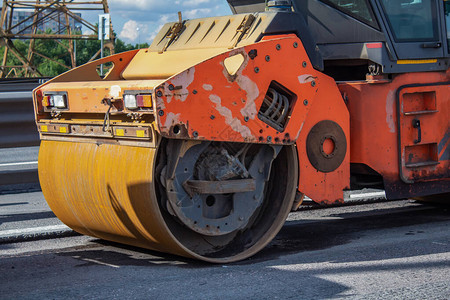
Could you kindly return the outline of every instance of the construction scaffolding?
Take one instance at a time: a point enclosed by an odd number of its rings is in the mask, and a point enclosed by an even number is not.
[[[107,0],[92,1],[80,0],[4,0],[1,13],[0,24],[0,47],[4,47],[2,63],[0,67],[0,78],[11,77],[43,77],[34,63],[34,57],[38,56],[56,63],[69,70],[77,66],[76,57],[76,51],[74,47],[74,40],[98,39],[98,29],[96,25],[84,19],[81,12],[86,11],[98,11],[98,15],[109,13]],[[40,53],[35,49],[36,40],[40,39],[52,39],[67,49],[70,58],[71,66],[49,57],[44,53]],[[109,27],[110,39],[105,42],[103,47],[108,48],[110,53],[114,53],[114,38],[112,26]],[[20,51],[13,43],[15,39],[29,40],[28,51]],[[8,65],[8,58],[11,55],[21,62],[17,65]],[[99,56],[101,49],[90,59],[93,60]],[[85,32],[90,34],[82,34],[82,26]],[[68,43],[62,43],[62,40],[68,40]]]

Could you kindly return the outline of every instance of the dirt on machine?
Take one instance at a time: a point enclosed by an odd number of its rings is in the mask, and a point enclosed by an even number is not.
[[[384,188],[388,199],[414,198],[450,201],[450,78],[449,63],[450,1],[428,0],[415,1],[359,0],[257,1],[227,0],[234,15],[172,22],[163,26],[149,48],[113,55],[76,68],[53,79],[33,91],[37,126],[42,140],[39,155],[39,177],[43,193],[49,205],[58,218],[77,232],[103,239],[215,263],[233,262],[250,257],[268,244],[283,226],[289,212],[299,207],[305,194],[322,206],[344,203],[344,191],[369,187]]]

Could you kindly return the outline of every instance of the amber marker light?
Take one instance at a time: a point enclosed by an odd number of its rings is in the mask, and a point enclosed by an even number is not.
[[[147,108],[151,108],[152,106],[152,99],[151,95],[137,95],[136,98],[137,102],[137,106],[140,107]]]

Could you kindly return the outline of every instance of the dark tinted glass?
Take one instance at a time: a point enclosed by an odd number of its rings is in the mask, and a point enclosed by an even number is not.
[[[363,22],[374,27],[378,28],[378,25],[376,21],[372,10],[367,0],[323,0],[323,2],[327,3],[345,13],[350,15]]]
[[[424,41],[435,40],[438,38],[437,27],[437,19],[435,14],[436,10],[434,6],[434,1],[430,0],[381,0],[385,12],[395,37],[396,41]]]

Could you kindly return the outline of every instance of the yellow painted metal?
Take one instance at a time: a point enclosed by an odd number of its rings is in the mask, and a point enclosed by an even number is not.
[[[172,26],[176,23],[167,23],[160,31],[149,48],[140,50],[126,67],[121,74],[122,78],[127,80],[164,79],[168,78],[200,63],[236,47],[240,47],[253,44],[261,40],[262,36],[260,28],[265,28],[271,21],[273,16],[261,15],[257,15],[255,20],[247,30],[242,32],[241,24],[249,18],[249,14],[234,15],[210,18],[206,18],[190,20],[183,22],[184,30],[174,39],[170,38]]]
[[[228,49],[253,44],[259,41],[262,37],[261,33],[273,19],[274,15],[260,14],[254,14],[256,18],[249,29],[243,33],[241,25],[249,18],[249,14],[239,14],[226,16],[195,19],[183,22],[184,28],[182,32],[174,39],[169,44],[170,38],[170,28],[176,23],[166,23],[155,37],[153,43],[149,46],[149,51],[156,52],[161,52],[164,48],[168,52],[172,51],[193,49],[216,48]]]
[[[136,130],[136,136],[139,137],[145,137],[145,131],[143,130]]]
[[[192,49],[169,51],[161,53],[142,50],[136,54],[134,58],[122,73],[122,77],[127,80],[164,79],[183,71],[195,65],[224,52],[229,50],[226,48],[205,48],[201,49]]]
[[[256,253],[272,240],[283,224],[292,205],[298,175],[297,170],[296,152],[294,147],[286,148],[279,155],[273,169],[283,175],[274,180],[270,195],[274,199],[267,199],[267,207],[260,212],[260,216],[252,225],[252,230],[231,233],[224,236],[205,236],[197,233],[182,225],[168,212],[160,207],[158,197],[156,187],[162,188],[155,180],[156,164],[158,148],[166,149],[167,143],[161,142],[162,146],[152,147],[142,147],[104,143],[81,142],[68,138],[64,140],[43,140],[40,147],[38,167],[42,191],[51,209],[60,220],[79,233],[121,243],[216,263],[226,263],[244,259]],[[243,235],[248,242],[242,242]]]
[[[58,218],[71,228],[80,233],[108,240],[188,257],[197,257],[179,244],[168,229],[163,219],[157,202],[153,177],[155,158],[158,149],[118,145],[53,141],[42,141],[39,156],[39,177],[43,193],[49,205]]]
[[[426,64],[437,63],[437,59],[423,59],[421,60],[399,60],[398,59],[397,64],[401,65],[410,64]]]
[[[115,81],[101,81],[69,82],[51,82],[41,87],[40,90],[42,93],[51,92],[63,92],[67,93],[68,101],[68,105],[71,113],[100,113],[104,114],[108,110],[109,106],[102,103],[103,99],[108,98],[115,99],[123,97],[123,93],[127,90],[148,92],[163,82],[163,80],[117,80]],[[112,112],[118,111],[113,107]],[[41,118],[38,114],[38,121]],[[124,111],[128,111],[126,107]]]
[[[243,55],[239,53],[233,56],[231,56],[225,59],[223,63],[229,75],[235,75],[244,62],[245,60]]]
[[[124,133],[124,129],[121,129],[119,128],[115,130],[115,135],[118,136],[122,136],[126,135]]]

